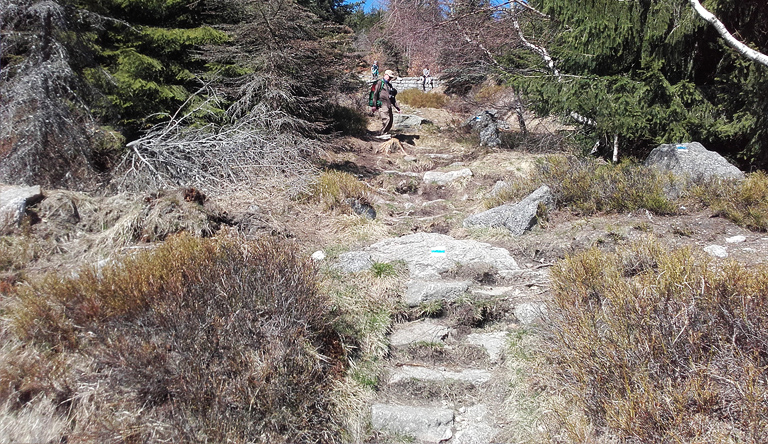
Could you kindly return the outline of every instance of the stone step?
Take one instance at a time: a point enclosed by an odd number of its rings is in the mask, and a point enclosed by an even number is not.
[[[497,332],[470,333],[465,339],[467,343],[483,347],[489,355],[489,359],[491,363],[495,363],[499,362],[506,348],[509,335],[506,331],[499,331]]]
[[[395,368],[390,374],[388,380],[388,384],[395,384],[402,381],[412,380],[442,382],[447,382],[456,381],[469,383],[476,386],[481,385],[491,379],[491,374],[488,370],[463,368],[465,369],[452,370],[445,368],[433,368],[422,366],[406,365],[402,365]]]
[[[494,438],[501,430],[494,425],[491,411],[485,404],[477,404],[467,408],[461,408],[455,416],[455,434],[450,444],[489,444],[495,442]]]
[[[374,404],[371,409],[371,424],[375,430],[414,438],[421,443],[437,443],[449,440],[453,437],[454,410],[440,407],[423,407],[389,404]]]
[[[417,343],[443,343],[451,332],[450,328],[433,319],[420,319],[420,320],[394,325],[392,334],[390,336],[390,346],[397,347],[405,346]]]

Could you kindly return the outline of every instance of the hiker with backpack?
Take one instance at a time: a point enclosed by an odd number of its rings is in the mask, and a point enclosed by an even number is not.
[[[376,80],[378,78],[379,74],[379,70],[378,61],[374,61],[374,62],[371,68],[372,80]]]
[[[386,70],[383,75],[382,79],[376,81],[372,86],[371,92],[369,95],[369,104],[374,115],[378,110],[379,115],[382,120],[382,129],[377,137],[381,139],[388,139],[392,137],[388,133],[392,127],[393,123],[393,107],[398,113],[402,112],[396,102],[396,98],[397,90],[389,83],[398,77],[392,70]]]

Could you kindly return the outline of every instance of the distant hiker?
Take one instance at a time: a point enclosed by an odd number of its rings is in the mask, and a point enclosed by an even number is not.
[[[396,102],[396,98],[397,90],[389,83],[398,77],[392,70],[386,70],[382,79],[375,84],[373,102],[376,105],[381,104],[378,106],[372,106],[372,113],[378,111],[382,122],[382,129],[377,138],[388,139],[392,137],[388,134],[393,124],[393,107],[400,113],[401,111]]]
[[[421,79],[422,83],[422,87],[423,91],[426,91],[426,85],[429,84],[431,89],[432,87],[433,89],[432,83],[432,79],[430,73],[429,67],[425,67],[423,70],[423,74]]]
[[[374,80],[378,78],[379,74],[379,70],[378,61],[374,61],[373,66],[372,64],[371,70],[372,80]]]

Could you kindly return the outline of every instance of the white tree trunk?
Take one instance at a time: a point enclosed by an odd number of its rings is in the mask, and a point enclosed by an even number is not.
[[[723,23],[710,12],[702,6],[699,0],[689,0],[694,10],[706,21],[712,24],[728,45],[732,47],[743,56],[762,64],[768,67],[768,56],[749,47],[735,38],[726,28]]]
[[[618,161],[618,156],[619,140],[619,136],[618,134],[614,134],[613,149],[613,154],[612,159],[613,163],[617,163]]]

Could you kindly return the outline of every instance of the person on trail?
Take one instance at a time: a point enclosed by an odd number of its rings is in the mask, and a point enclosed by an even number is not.
[[[374,61],[373,66],[372,64],[371,70],[372,80],[376,80],[378,78],[379,74],[379,70],[378,61]]]
[[[429,84],[432,89],[432,79],[430,75],[430,71],[428,67],[423,68],[423,74],[421,79],[422,81],[422,87],[423,91],[426,91],[426,85]]]
[[[374,114],[378,111],[382,122],[382,129],[377,137],[381,139],[388,139],[392,136],[388,134],[392,127],[393,123],[393,108],[395,108],[399,114],[401,111],[396,102],[396,98],[397,90],[389,83],[398,77],[392,70],[386,70],[381,80],[375,85],[373,103],[375,104],[382,103],[379,107],[373,105],[372,110]]]

